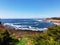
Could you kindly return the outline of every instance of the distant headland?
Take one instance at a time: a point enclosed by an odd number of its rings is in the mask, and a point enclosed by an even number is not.
[[[57,25],[60,25],[60,17],[53,17],[51,18],[47,18],[44,20],[42,21],[51,22],[52,22]]]

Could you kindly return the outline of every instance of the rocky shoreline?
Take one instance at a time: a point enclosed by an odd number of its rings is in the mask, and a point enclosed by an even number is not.
[[[36,31],[28,30],[17,30],[13,28],[10,28],[6,27],[2,24],[0,24],[0,31],[2,31],[6,30],[10,32],[11,34],[15,35],[19,38],[25,37],[29,36],[27,37],[32,36],[34,37],[44,32],[40,31]]]

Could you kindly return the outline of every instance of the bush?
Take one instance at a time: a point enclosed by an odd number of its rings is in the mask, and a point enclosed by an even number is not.
[[[49,27],[47,31],[41,34],[37,37],[33,38],[34,40],[34,44],[37,45],[60,45],[60,26],[51,26],[53,27]]]
[[[0,45],[16,45],[16,44],[18,41],[18,39],[13,39],[10,35],[8,31],[7,30],[2,33],[0,33]]]

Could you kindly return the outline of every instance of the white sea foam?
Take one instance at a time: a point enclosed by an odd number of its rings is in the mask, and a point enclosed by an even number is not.
[[[41,21],[43,20],[36,20],[40,22]]]
[[[16,29],[28,30],[37,31],[43,31],[47,29],[48,28],[38,28],[30,26],[24,25],[15,25],[12,23],[4,23],[4,27],[5,26],[7,25]]]

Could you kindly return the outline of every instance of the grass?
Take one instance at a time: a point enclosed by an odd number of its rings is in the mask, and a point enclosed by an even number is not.
[[[26,38],[22,38],[17,45],[26,45],[28,39]]]

